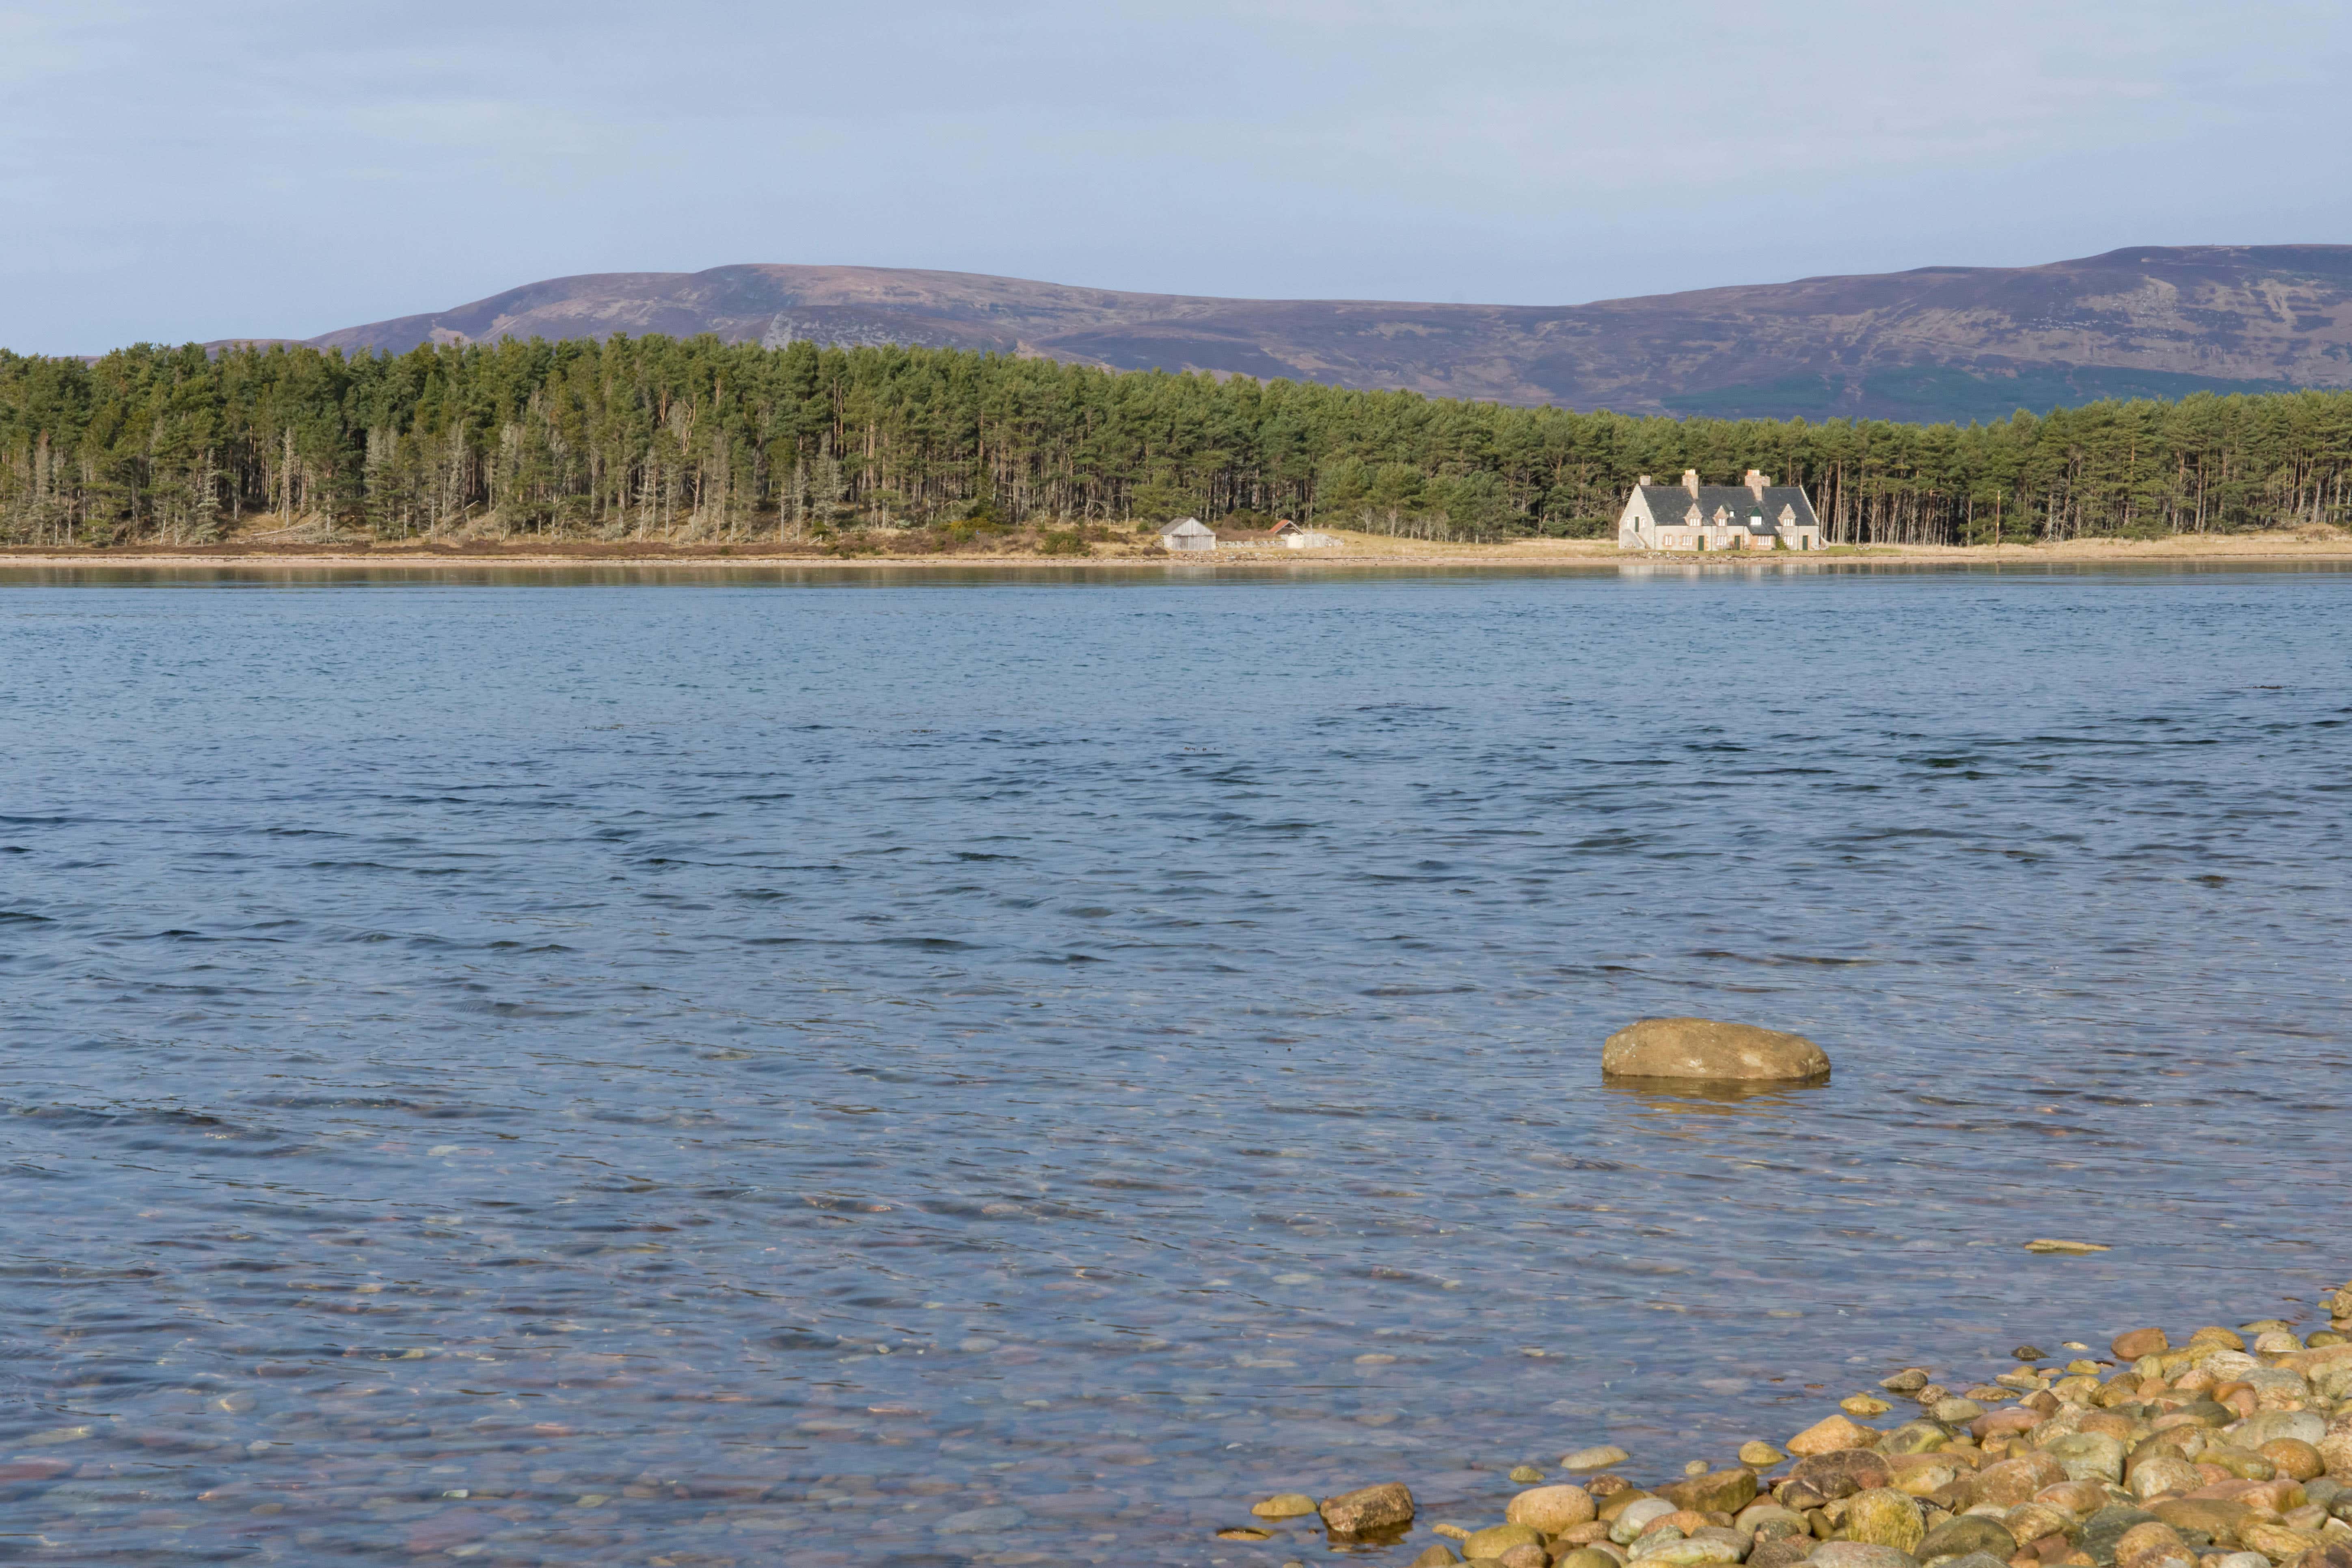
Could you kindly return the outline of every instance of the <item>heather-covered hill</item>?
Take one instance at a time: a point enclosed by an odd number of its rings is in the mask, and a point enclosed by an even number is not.
[[[713,332],[726,342],[885,343],[993,350],[1119,369],[1203,370],[1502,401],[1656,413],[1771,417],[1987,418],[2105,398],[2352,385],[2352,246],[2135,247],[2027,268],[1932,268],[1895,274],[1820,278],[1554,307],[1334,300],[1251,300],[1122,292],[969,274],[857,267],[738,265],[695,273],[598,274],[541,281],[451,310],[329,332],[316,345],[405,350],[420,343]]]

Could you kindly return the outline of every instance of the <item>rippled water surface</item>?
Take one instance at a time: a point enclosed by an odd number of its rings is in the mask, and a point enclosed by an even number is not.
[[[1407,1479],[1431,1519],[1494,1517],[1511,1466],[1612,1440],[1644,1478],[1794,1426],[1907,1360],[1980,1378],[2011,1344],[2296,1311],[2345,1276],[2352,574],[1883,573],[994,582],[15,577],[0,583],[0,927],[6,1264],[0,1284],[0,1559],[107,1563],[1266,1563],[1327,1550],[1298,1525],[1263,1545],[1215,1541],[1257,1495]],[[1837,1059],[1831,1087],[1721,1102],[1601,1089],[1598,1042],[1626,1020],[1664,1012],[1736,1016],[1813,1035]],[[2045,1235],[2112,1244],[2091,1258],[2023,1254]]]

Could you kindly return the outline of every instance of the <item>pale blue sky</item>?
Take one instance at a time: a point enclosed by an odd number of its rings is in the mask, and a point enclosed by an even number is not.
[[[45,353],[243,334],[295,336],[450,305],[551,275],[785,260],[926,267],[1177,293],[1554,302],[1938,263],[2024,264],[2149,243],[2352,241],[2352,140],[2340,84],[2352,70],[2352,11],[2337,4],[2015,3],[1742,5],[1675,0],[1622,5],[1336,0],[740,5],[689,0],[0,1],[0,346]]]

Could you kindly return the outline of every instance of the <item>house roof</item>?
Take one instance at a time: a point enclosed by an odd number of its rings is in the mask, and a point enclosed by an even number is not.
[[[1744,525],[1760,511],[1769,528],[1778,518],[1784,505],[1793,510],[1796,527],[1819,526],[1817,518],[1802,488],[1795,486],[1768,486],[1763,489],[1761,503],[1745,485],[1700,486],[1696,497],[1681,484],[1637,486],[1634,490],[1645,500],[1652,518],[1661,526],[1682,526],[1691,507],[1696,505],[1702,521],[1711,521],[1719,507],[1727,511],[1731,520]]]
[[[1182,536],[1187,537],[1213,536],[1213,531],[1194,518],[1188,517],[1166,526],[1160,531],[1160,537]]]

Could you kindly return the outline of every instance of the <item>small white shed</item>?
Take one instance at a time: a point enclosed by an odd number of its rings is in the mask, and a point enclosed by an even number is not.
[[[1195,518],[1187,517],[1166,527],[1161,531],[1160,539],[1163,548],[1172,552],[1214,551],[1217,542],[1215,533]]]

